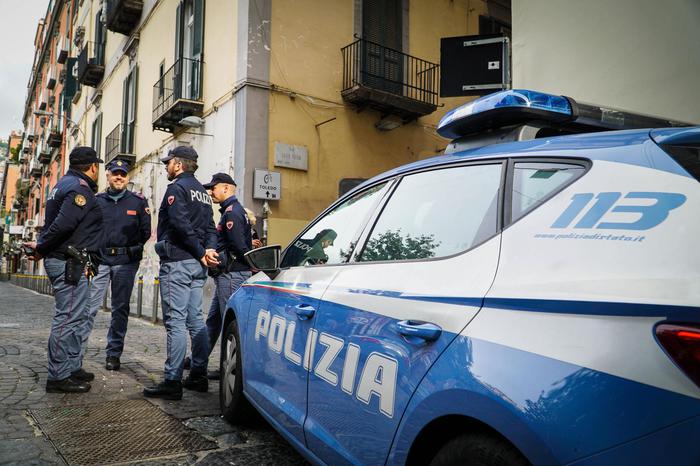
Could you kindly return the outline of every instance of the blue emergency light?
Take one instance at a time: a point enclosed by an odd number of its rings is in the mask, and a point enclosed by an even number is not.
[[[437,131],[441,136],[452,139],[456,139],[486,131],[528,124],[557,129],[564,134],[612,130],[690,126],[688,123],[670,120],[577,102],[570,97],[548,94],[530,90],[514,89],[499,92],[482,97],[450,111],[443,117],[438,125]]]

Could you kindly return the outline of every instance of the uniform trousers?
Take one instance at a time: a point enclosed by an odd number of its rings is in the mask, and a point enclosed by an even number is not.
[[[207,277],[207,272],[203,265],[195,259],[189,259],[180,261],[166,262],[161,262],[159,276],[163,318],[167,336],[167,358],[165,363],[164,372],[166,380],[181,380],[183,371],[184,360],[187,348],[187,334],[189,333],[192,349],[191,372],[206,374],[208,359],[208,340],[202,314],[202,299],[203,287]]]
[[[107,286],[111,281],[111,322],[107,337],[106,357],[120,357],[123,351],[125,338],[130,310],[130,301],[135,279],[139,266],[138,262],[117,265],[100,264],[97,275],[92,279],[90,287],[90,300],[87,331],[83,336],[83,344],[81,356],[81,361],[86,349],[88,338],[93,327],[96,313],[102,305]]]
[[[223,330],[222,326],[223,320],[223,316],[229,298],[235,293],[244,281],[251,277],[252,273],[249,271],[234,271],[222,274],[214,278],[216,285],[215,295],[212,300],[206,322],[209,345],[209,354],[211,354],[216,343]]]
[[[89,284],[87,279],[83,274],[76,285],[70,285],[65,282],[65,265],[67,261],[49,257],[44,260],[44,267],[53,287],[55,303],[55,307],[48,344],[48,380],[53,381],[65,379],[82,367],[81,358],[82,336],[86,329],[88,318],[88,291]]]

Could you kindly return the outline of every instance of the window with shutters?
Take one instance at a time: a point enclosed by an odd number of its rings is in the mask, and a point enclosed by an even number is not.
[[[389,115],[399,117],[404,123],[431,113],[437,108],[439,75],[439,65],[420,58],[407,54],[408,0],[355,0],[355,19],[354,23],[355,41],[341,49],[343,69],[341,95],[344,101],[354,104],[361,109],[369,107],[380,112],[383,118]],[[394,129],[396,125],[377,125],[380,130]]]
[[[101,143],[102,115],[100,112],[95,119],[92,124],[91,145],[92,147],[98,155],[98,157],[101,157]]]
[[[402,0],[363,0],[362,7],[362,35],[365,40],[362,55],[364,74],[364,84],[373,88],[387,91],[396,94],[402,94],[403,70],[403,31]]]
[[[200,97],[201,77],[201,67],[203,47],[204,7],[204,0],[181,0],[177,8],[176,21],[175,62],[180,64],[176,72],[177,86],[181,88],[181,94],[183,98],[196,100]]]
[[[138,70],[135,66],[129,73],[123,84],[123,102],[122,119],[121,152],[128,154],[133,154],[136,113],[137,75]]]

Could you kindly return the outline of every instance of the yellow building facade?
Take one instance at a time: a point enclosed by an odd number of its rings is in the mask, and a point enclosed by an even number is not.
[[[341,179],[366,179],[397,166],[441,153],[448,142],[436,134],[435,127],[445,112],[464,102],[465,98],[437,98],[437,110],[386,132],[374,127],[382,117],[381,112],[370,109],[360,109],[342,99],[344,64],[341,49],[362,36],[363,7],[377,2],[297,0],[272,3],[270,27],[270,84],[268,158],[269,169],[281,172],[282,200],[272,203],[269,223],[269,242],[287,244],[301,228],[338,196]],[[486,4],[478,1],[399,1],[403,18],[402,51],[411,56],[433,63],[440,63],[440,38],[479,33],[478,16],[486,14]],[[308,150],[308,171],[275,166],[275,150],[277,142],[304,147]]]

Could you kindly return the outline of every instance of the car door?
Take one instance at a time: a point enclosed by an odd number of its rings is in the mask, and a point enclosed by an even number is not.
[[[337,273],[339,264],[346,262],[369,215],[387,191],[390,183],[386,182],[349,197],[326,212],[287,247],[283,257],[279,274],[270,280],[260,273],[245,285],[253,290],[249,318],[245,325],[245,345],[243,354],[246,391],[254,403],[297,440],[304,445],[303,424],[306,415],[308,362],[315,346],[313,327],[320,301],[328,285]]]
[[[311,361],[308,395],[309,399],[305,431],[308,448],[327,464],[383,464],[389,451],[393,437],[404,410],[417,385],[441,353],[477,313],[495,275],[499,253],[500,212],[504,162],[493,161],[488,163],[450,166],[404,175],[370,228],[366,229],[350,262],[339,268],[323,297],[314,328],[316,348]],[[445,384],[449,385],[450,374],[445,374]]]

